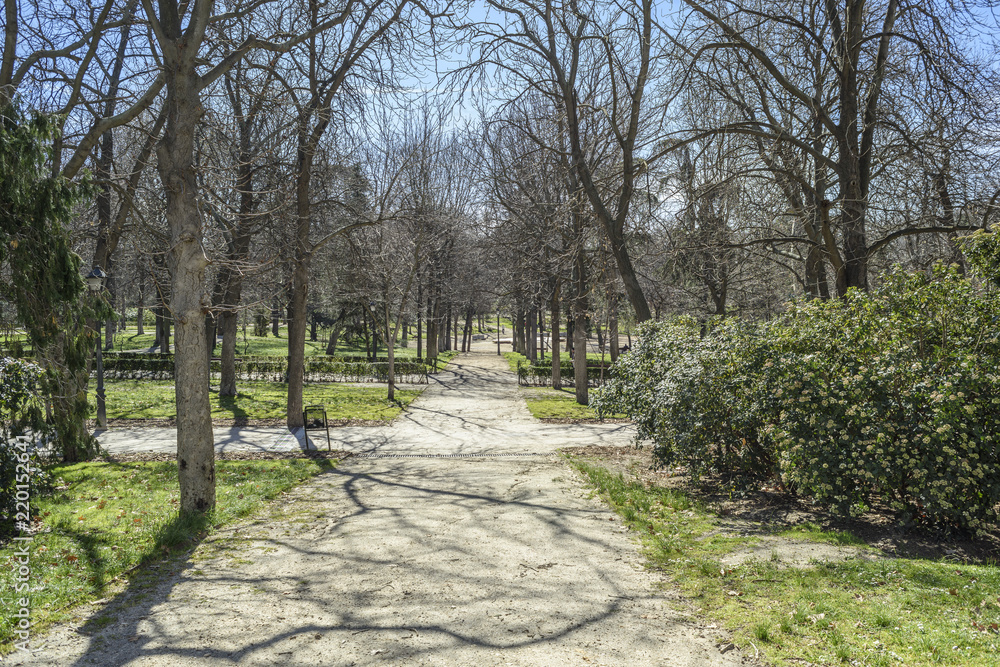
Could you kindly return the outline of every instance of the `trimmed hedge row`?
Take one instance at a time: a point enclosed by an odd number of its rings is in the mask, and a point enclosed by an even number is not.
[[[304,366],[304,380],[310,382],[388,382],[388,362],[369,362],[362,357],[358,360],[339,357],[307,357]],[[105,377],[117,379],[146,379],[169,380],[174,378],[174,355],[105,354],[104,359]],[[287,375],[287,362],[284,358],[263,357],[244,357],[236,359],[236,375],[239,380],[284,382]],[[401,383],[427,384],[427,368],[424,364],[410,361],[395,361],[395,381]],[[221,373],[221,361],[213,360],[211,364],[212,378],[218,378]]]
[[[540,387],[551,386],[551,380],[552,364],[551,360],[532,363],[519,359],[517,369],[518,383],[522,386],[529,386]],[[601,364],[600,360],[588,360],[587,366],[588,386],[595,387],[600,386],[602,382]],[[572,360],[560,361],[561,376],[563,384],[567,386],[575,386],[575,373]],[[604,370],[604,379],[607,380],[611,366],[607,364]]]
[[[719,472],[735,486],[773,480],[846,514],[856,514],[879,502],[897,508],[903,521],[979,531],[1000,521],[1000,320],[1000,297],[939,266],[931,276],[894,271],[871,293],[851,292],[842,300],[796,304],[783,317],[763,325],[731,320],[714,323],[703,337],[701,325],[689,319],[645,324],[638,344],[612,368],[612,378],[595,400],[599,410],[626,414],[639,426],[639,438],[652,438],[657,455],[667,463],[686,463],[694,473]]]

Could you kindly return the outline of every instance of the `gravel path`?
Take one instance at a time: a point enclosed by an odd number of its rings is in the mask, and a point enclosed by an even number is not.
[[[34,643],[35,653],[10,655],[11,664],[36,665],[503,665],[738,665],[744,662],[737,650],[719,651],[719,631],[702,628],[678,610],[679,601],[657,587],[658,576],[644,570],[634,543],[615,515],[587,493],[570,467],[554,451],[557,447],[585,443],[626,444],[631,434],[621,425],[571,426],[539,424],[529,416],[503,359],[476,353],[460,356],[391,428],[365,429],[372,441],[344,439],[333,446],[363,453],[295,490],[258,520],[218,532],[201,544],[182,569],[145,590],[136,585],[76,626],[62,626]]]

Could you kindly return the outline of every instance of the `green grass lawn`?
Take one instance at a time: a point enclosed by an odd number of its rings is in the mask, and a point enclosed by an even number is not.
[[[522,387],[521,392],[532,415],[538,419],[600,419],[598,412],[589,406],[580,405],[576,401],[574,388],[565,388],[557,390],[549,387]],[[608,418],[623,418],[624,415],[604,415]]]
[[[331,469],[336,462],[318,458],[259,461],[220,461],[216,462],[217,505],[212,515],[178,520],[178,490],[176,462],[59,464],[46,469],[53,475],[55,491],[50,495],[31,499],[33,513],[41,519],[42,529],[35,534],[29,548],[31,586],[30,599],[32,636],[57,622],[71,618],[71,607],[104,597],[108,590],[125,578],[137,575],[142,567],[189,550],[207,532],[262,509],[267,500],[317,474]],[[15,547],[8,543],[0,548],[0,592],[5,610],[15,608],[13,588],[17,559],[14,555]],[[0,654],[12,651],[13,614],[0,614]]]
[[[396,403],[387,401],[385,385],[364,386],[341,384],[307,384],[304,389],[304,404],[309,405],[324,405],[329,419],[355,419],[388,421],[393,419],[415,398],[420,394],[420,390],[396,389]],[[176,416],[174,386],[171,381],[123,380],[106,382],[106,409],[108,418],[171,418]],[[236,397],[219,397],[216,389],[210,393],[213,418],[234,418],[267,419],[286,417],[287,386],[281,383],[243,382],[238,384],[240,392]],[[89,395],[92,412],[95,408],[93,391]]]
[[[717,531],[717,518],[680,491],[647,486],[574,458],[572,462],[640,537],[650,563],[667,573],[705,618],[717,621],[733,632],[734,641],[749,656],[759,652],[767,664],[784,665],[1000,665],[1000,568],[997,564],[975,565],[907,558],[855,558],[840,562],[820,562],[804,567],[783,567],[779,559],[754,560],[737,567],[724,568],[718,558],[753,539]],[[848,544],[859,542],[848,534],[822,531],[816,525],[792,532],[792,538]]]

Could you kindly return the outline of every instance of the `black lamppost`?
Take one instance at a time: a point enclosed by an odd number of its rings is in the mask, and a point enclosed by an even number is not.
[[[96,346],[97,382],[96,396],[97,412],[97,423],[99,428],[103,429],[107,428],[106,406],[102,354],[101,333],[99,329]],[[91,293],[97,295],[103,287],[103,283],[107,275],[100,267],[95,267],[85,278]]]
[[[498,309],[497,314],[497,327],[496,331],[497,345],[497,352],[498,356],[502,356],[501,354],[500,331],[501,333],[500,322],[500,312]]]

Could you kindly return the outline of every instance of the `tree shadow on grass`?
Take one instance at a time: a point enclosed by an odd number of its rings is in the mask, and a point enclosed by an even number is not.
[[[249,413],[242,407],[238,404],[237,400],[240,396],[218,396],[218,403],[221,410],[228,412],[232,415],[232,418],[238,422],[249,420]]]

